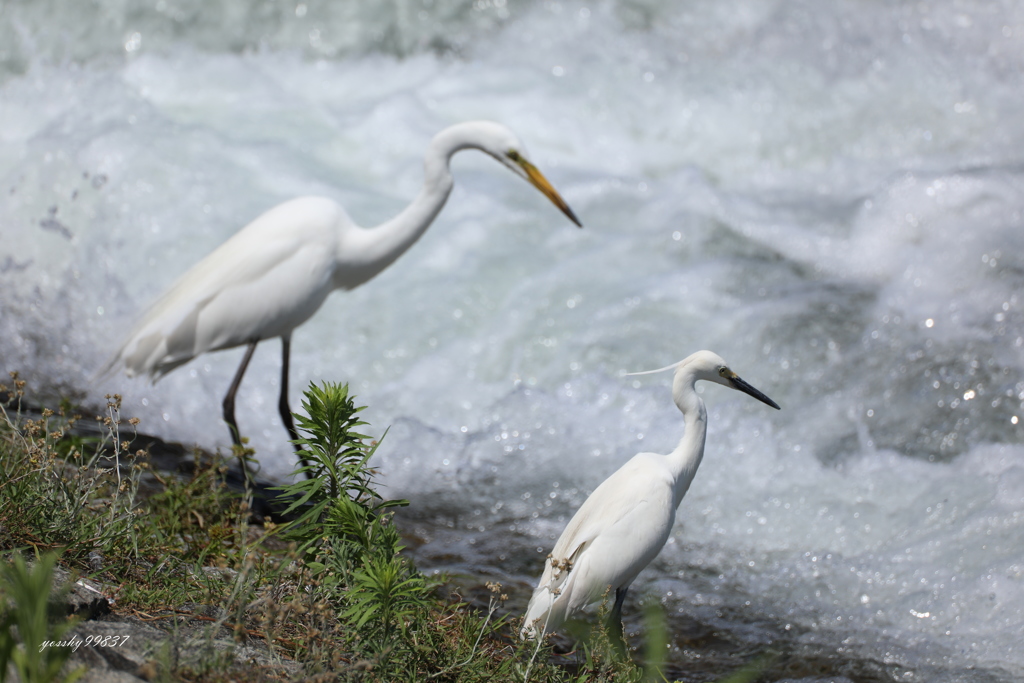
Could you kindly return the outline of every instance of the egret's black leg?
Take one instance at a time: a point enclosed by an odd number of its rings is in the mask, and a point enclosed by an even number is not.
[[[235,417],[235,397],[245,372],[254,352],[259,340],[254,340],[248,346],[246,352],[227,393],[223,401],[223,416],[229,427],[233,444],[239,447],[243,446]],[[244,474],[248,475],[248,470],[243,459],[240,463]]]
[[[620,657],[624,657],[626,653],[626,648],[623,633],[622,622],[621,618],[622,606],[628,590],[628,586],[616,589],[616,594],[615,601],[608,619],[607,628],[609,639],[612,645],[616,650]]]
[[[285,427],[293,441],[299,440],[299,436],[294,424],[293,416],[289,406],[288,397],[289,375],[290,345],[290,336],[286,335],[282,338],[282,361],[281,392],[279,402],[279,412]],[[304,467],[308,467],[309,463],[304,456],[305,451],[296,443],[294,449],[300,461]],[[312,478],[312,471],[306,470],[307,478]]]

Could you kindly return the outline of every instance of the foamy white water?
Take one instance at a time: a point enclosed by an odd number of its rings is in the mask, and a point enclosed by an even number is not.
[[[321,6],[314,2],[264,4],[260,10],[226,1],[190,4],[65,6],[59,13],[32,3],[0,7],[0,358],[43,392],[72,394],[94,404],[116,389],[147,431],[187,442],[226,446],[219,405],[242,352],[205,355],[152,386],[141,380],[91,378],[147,304],[183,271],[267,207],[300,194],[322,194],[339,200],[367,226],[396,213],[419,190],[422,152],[432,133],[455,121],[489,117],[513,128],[586,225],[579,231],[532,189],[479,153],[455,159],[456,189],[434,227],[395,266],[358,291],[336,295],[293,337],[293,403],[307,381],[351,381],[377,434],[390,424],[380,463],[394,495],[454,520],[470,540],[507,532],[507,545],[543,555],[586,493],[638,449],[668,452],[682,433],[667,377],[623,378],[620,373],[664,365],[709,347],[784,407],[777,413],[739,394],[710,386],[708,453],[681,511],[672,543],[636,585],[684,613],[734,609],[787,624],[805,640],[833,642],[926,680],[1017,680],[1024,672],[1024,315],[1024,82],[1024,4],[1017,2],[908,3],[704,2],[678,9],[672,2],[444,2]],[[270,474],[285,475],[292,463],[276,411],[279,344],[261,344],[239,396],[239,418]]]

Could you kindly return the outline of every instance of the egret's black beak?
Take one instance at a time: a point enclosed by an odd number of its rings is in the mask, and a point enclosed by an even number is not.
[[[770,406],[776,409],[781,409],[780,406],[766,395],[734,374],[729,380],[734,388],[745,393]]]

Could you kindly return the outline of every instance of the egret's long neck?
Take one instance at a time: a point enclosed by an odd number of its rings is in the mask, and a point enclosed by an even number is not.
[[[701,462],[704,451],[707,424],[706,409],[703,401],[695,392],[692,381],[689,381],[688,390],[676,396],[677,405],[684,414],[685,433],[677,446],[666,458],[675,479],[674,488],[674,505],[678,506],[689,487]]]
[[[453,180],[449,167],[451,157],[459,150],[476,146],[459,124],[443,130],[434,137],[427,149],[424,160],[425,177],[423,186],[416,198],[397,216],[375,227],[359,231],[344,247],[349,255],[358,254],[360,265],[366,269],[364,280],[374,276],[389,265],[413,245],[431,224],[443,207],[453,187]]]

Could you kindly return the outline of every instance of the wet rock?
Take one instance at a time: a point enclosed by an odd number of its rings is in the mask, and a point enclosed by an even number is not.
[[[141,683],[147,679],[138,677],[124,672],[118,671],[88,670],[82,678],[78,679],[80,683]]]
[[[105,591],[101,585],[86,578],[74,579],[70,573],[56,566],[54,570],[54,587],[69,585],[69,590],[63,599],[67,607],[67,613],[89,619],[93,619],[111,612],[110,600],[107,596],[110,591]]]
[[[168,638],[168,634],[160,629],[138,622],[89,620],[78,625],[66,639],[71,640],[72,654],[68,662],[72,669],[84,664],[94,680],[113,680],[109,674],[116,673],[130,676],[122,680],[140,680],[139,673],[151,659],[153,655]]]
[[[246,676],[256,671],[269,677],[294,677],[302,674],[301,664],[278,656],[260,638],[249,638],[244,642],[236,642],[230,621],[222,610],[213,605],[187,604],[154,615],[149,622],[135,615],[118,614],[113,611],[110,587],[88,579],[77,578],[69,572],[58,567],[54,571],[54,598],[70,587],[59,599],[67,614],[78,616],[82,621],[61,639],[72,650],[65,671],[69,672],[83,666],[87,669],[82,681],[124,683],[159,679],[169,672],[182,670],[203,671],[212,667],[225,670],[235,669]]]
[[[197,606],[195,613],[171,613],[149,625],[137,617],[110,614],[98,620],[89,620],[80,624],[66,637],[73,651],[68,664],[68,671],[84,665],[87,670],[85,681],[127,681],[156,680],[170,671],[222,669],[251,673],[255,670],[269,675],[291,677],[302,675],[302,667],[299,663],[276,656],[260,639],[251,639],[243,644],[235,642],[229,629],[208,620],[219,611],[209,606]]]

